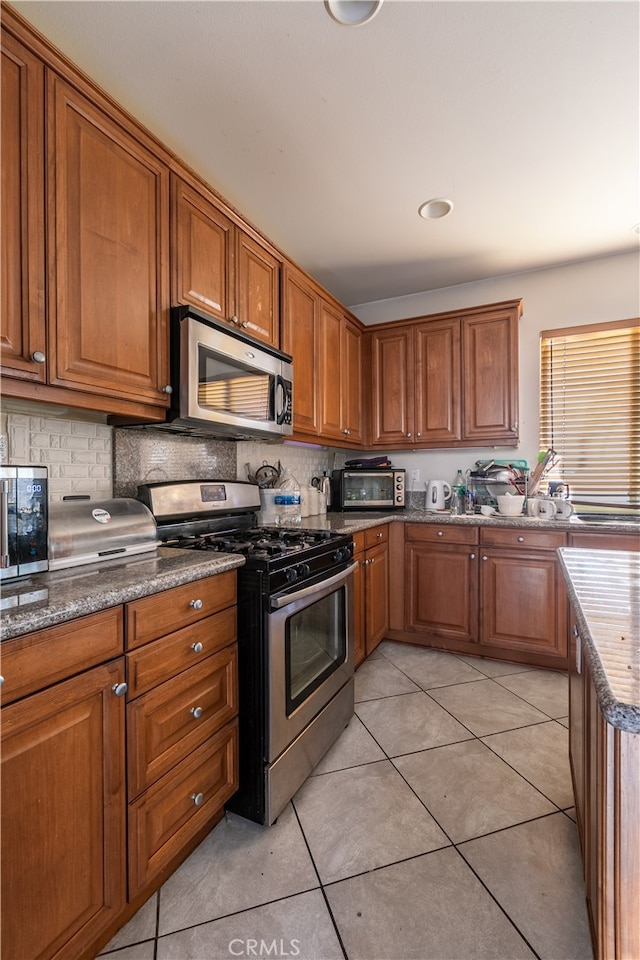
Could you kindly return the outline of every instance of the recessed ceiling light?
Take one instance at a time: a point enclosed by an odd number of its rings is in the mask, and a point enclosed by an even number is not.
[[[445,217],[450,214],[453,208],[453,202],[447,199],[441,198],[437,198],[425,202],[417,209],[420,216],[426,219],[439,219]]]
[[[355,26],[367,23],[377,14],[384,0],[325,0],[325,7],[330,16],[339,24],[349,26]]]

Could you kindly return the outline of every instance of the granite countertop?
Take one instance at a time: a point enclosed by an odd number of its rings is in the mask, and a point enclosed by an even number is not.
[[[301,525],[308,529],[325,529],[346,533],[358,532],[391,521],[448,525],[468,525],[484,527],[512,527],[530,529],[559,530],[573,532],[623,533],[640,535],[640,523],[634,523],[609,521],[600,523],[582,521],[575,517],[565,520],[551,520],[521,516],[512,518],[499,516],[487,517],[480,514],[468,515],[453,515],[447,511],[437,512],[429,512],[425,510],[403,510],[405,511],[370,512],[366,511],[332,512],[304,518]]]
[[[114,560],[53,572],[37,574],[27,579],[3,586],[0,607],[2,614],[1,637],[3,641],[158,592],[241,566],[245,561],[240,555],[212,553],[158,547],[156,552],[120,561]]]
[[[640,553],[623,551],[607,551],[571,548],[561,548],[558,552],[583,644],[583,652],[590,665],[595,689],[603,716],[613,726],[630,733],[640,733]]]

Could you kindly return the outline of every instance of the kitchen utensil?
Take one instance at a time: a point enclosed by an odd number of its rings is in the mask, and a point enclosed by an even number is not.
[[[447,498],[451,497],[452,491],[450,484],[442,480],[429,480],[427,487],[426,509],[429,511],[437,511],[445,509],[445,502]]]
[[[260,488],[271,488],[276,486],[282,471],[280,460],[276,466],[272,466],[263,460],[263,464],[256,470],[255,481]]]

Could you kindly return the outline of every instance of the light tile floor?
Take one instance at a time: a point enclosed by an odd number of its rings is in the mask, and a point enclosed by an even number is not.
[[[104,950],[110,960],[230,960],[234,957],[298,958],[302,960],[468,960],[537,958],[547,960],[592,960],[567,754],[567,680],[563,674],[434,651],[385,641],[356,674],[356,716],[271,829],[228,814],[189,858]]]

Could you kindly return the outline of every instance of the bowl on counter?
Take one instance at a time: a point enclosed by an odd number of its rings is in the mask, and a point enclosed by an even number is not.
[[[506,494],[497,496],[498,510],[501,515],[513,517],[520,516],[522,513],[525,500],[525,496]]]

